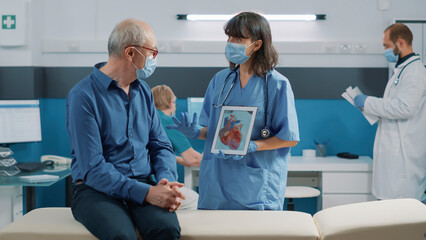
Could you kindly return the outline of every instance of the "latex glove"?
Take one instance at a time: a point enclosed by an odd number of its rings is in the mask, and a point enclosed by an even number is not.
[[[355,106],[359,108],[364,108],[364,106],[366,99],[369,96],[361,94],[359,95],[357,95],[354,99]]]
[[[184,134],[187,138],[191,139],[195,139],[199,137],[200,135],[200,131],[197,126],[197,113],[194,113],[192,122],[189,121],[188,113],[186,111],[185,113],[181,113],[181,121],[180,121],[176,118],[177,117],[173,115],[172,120],[176,123],[171,125],[166,126],[167,129],[176,129]]]
[[[218,154],[212,154],[217,158],[224,159],[237,160],[241,160],[242,158],[246,156],[247,155],[230,155],[224,154],[222,150],[221,151],[220,149]],[[251,153],[256,151],[258,147],[254,141],[250,140],[247,152],[248,153],[246,154]]]

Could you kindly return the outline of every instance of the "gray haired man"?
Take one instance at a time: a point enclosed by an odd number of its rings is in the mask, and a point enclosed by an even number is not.
[[[161,122],[155,107],[150,89],[144,81],[154,72],[157,60],[157,43],[154,33],[147,23],[130,19],[122,22],[115,27],[109,38],[108,44],[109,58],[107,62],[96,64],[92,73],[75,85],[69,93],[66,102],[67,125],[72,153],[71,173],[74,185],[71,207],[75,219],[80,222],[93,234],[100,239],[137,239],[135,226],[144,240],[153,239],[180,239],[180,228],[175,211],[181,206],[181,199],[186,198],[178,189],[184,185],[175,181],[177,177],[175,157],[172,147],[162,127]]]

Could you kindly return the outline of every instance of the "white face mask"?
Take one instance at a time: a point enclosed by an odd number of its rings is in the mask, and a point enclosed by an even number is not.
[[[137,78],[141,80],[145,80],[151,76],[155,70],[157,65],[157,57],[155,58],[152,57],[154,56],[146,57],[140,52],[140,51],[135,48],[136,51],[140,54],[145,57],[145,65],[142,69],[138,69],[136,65],[132,62],[132,63],[136,69]]]

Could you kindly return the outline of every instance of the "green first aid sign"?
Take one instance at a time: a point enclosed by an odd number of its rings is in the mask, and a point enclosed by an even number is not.
[[[2,15],[2,29],[16,29],[16,15]]]

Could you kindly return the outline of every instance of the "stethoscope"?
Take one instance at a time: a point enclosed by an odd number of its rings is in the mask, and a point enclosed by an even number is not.
[[[213,104],[213,107],[218,108],[222,107],[223,106],[231,91],[237,79],[238,73],[237,75],[237,70],[239,67],[238,65],[235,69],[228,74],[223,85],[220,93],[217,100],[217,104]],[[267,127],[267,116],[268,110],[267,112],[268,102],[268,93],[267,86],[268,80],[267,73],[265,77],[264,92],[265,99],[264,104],[265,113],[264,118],[264,128],[260,131],[262,138],[266,138],[270,137],[271,133],[269,129]],[[221,97],[223,93],[225,86],[229,78],[232,74],[234,74],[234,78],[228,91],[221,103],[220,102]]]
[[[406,64],[399,73],[397,77],[394,81],[395,86],[399,83],[400,77],[405,68],[410,64],[418,60],[420,60],[420,58],[416,58],[418,59],[415,59]]]

